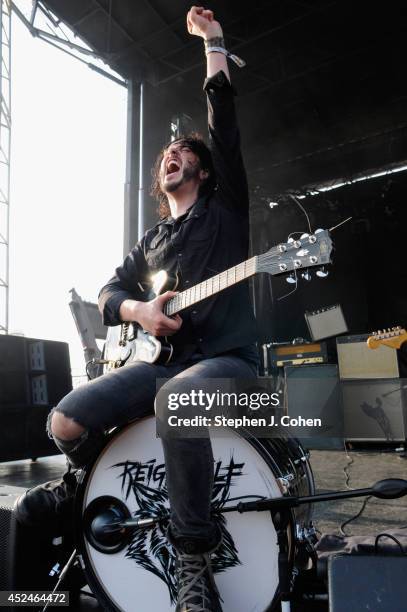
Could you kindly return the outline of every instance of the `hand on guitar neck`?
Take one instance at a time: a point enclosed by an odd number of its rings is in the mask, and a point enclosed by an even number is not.
[[[171,336],[179,330],[182,324],[182,318],[177,314],[170,318],[163,313],[163,309],[167,301],[178,294],[172,291],[167,291],[148,302],[144,302],[133,300],[125,300],[120,307],[120,316],[123,321],[136,322],[146,331],[157,337]]]

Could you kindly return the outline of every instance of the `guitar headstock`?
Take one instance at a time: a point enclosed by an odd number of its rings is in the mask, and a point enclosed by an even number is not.
[[[312,234],[304,234],[297,240],[290,239],[286,243],[282,243],[271,249],[264,254],[258,257],[258,272],[265,272],[275,275],[282,274],[296,270],[301,270],[330,263],[330,258],[332,250],[332,242],[328,230],[319,229]]]
[[[395,349],[399,349],[404,342],[407,341],[407,333],[405,329],[399,326],[391,329],[383,330],[379,330],[373,333],[367,340],[367,344],[370,349],[376,349],[382,345]]]

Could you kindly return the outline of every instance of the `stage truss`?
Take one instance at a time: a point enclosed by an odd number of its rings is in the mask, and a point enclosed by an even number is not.
[[[11,72],[10,68],[11,56],[10,52],[11,46],[11,4],[9,0],[1,0],[0,27],[0,156],[0,333],[8,333],[9,315],[9,237],[10,215],[10,151],[11,129]]]

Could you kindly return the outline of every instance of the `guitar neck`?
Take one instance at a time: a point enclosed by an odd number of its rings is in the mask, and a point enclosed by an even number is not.
[[[167,316],[172,316],[183,310],[236,284],[256,274],[258,265],[258,257],[255,256],[247,260],[188,289],[178,293],[175,297],[170,299],[165,305],[164,312]]]

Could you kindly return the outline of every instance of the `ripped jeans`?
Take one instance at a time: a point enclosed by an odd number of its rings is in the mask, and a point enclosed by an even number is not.
[[[156,392],[156,378],[170,379],[164,384],[165,391],[177,392],[183,378],[233,378],[250,379],[256,377],[256,364],[230,353],[207,359],[181,364],[174,364],[166,366],[136,362],[102,376],[70,392],[54,409],[86,428],[79,438],[69,441],[59,439],[52,435],[50,427],[52,412],[48,421],[48,431],[61,451],[66,455],[73,466],[80,468],[96,457],[105,443],[105,432],[113,427],[126,424],[138,418],[154,413],[154,403]],[[215,528],[210,518],[210,510],[214,473],[214,463],[211,444],[209,437],[197,438],[174,438],[162,439],[165,460],[167,485],[171,511],[170,529],[175,540],[187,538],[202,541],[210,548],[216,538]]]

